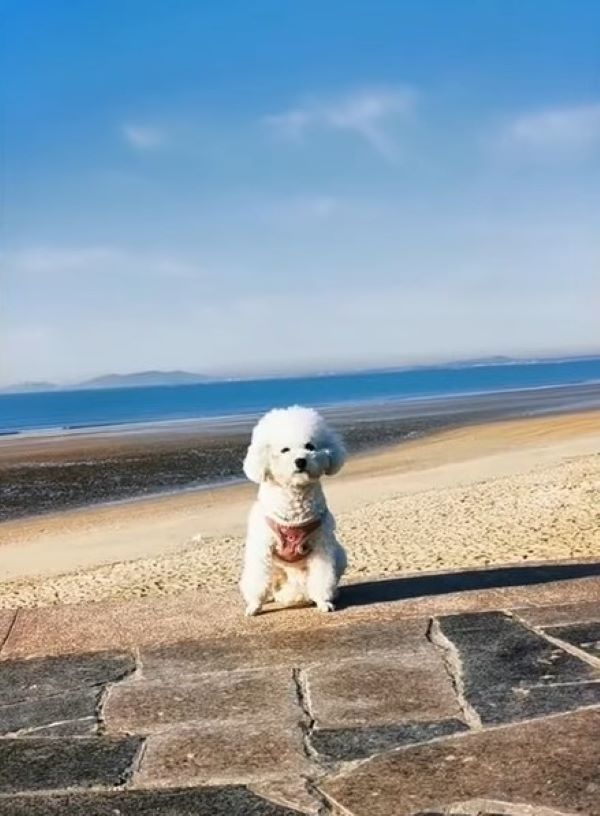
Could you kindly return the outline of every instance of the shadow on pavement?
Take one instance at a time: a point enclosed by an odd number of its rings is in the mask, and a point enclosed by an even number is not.
[[[346,585],[341,587],[336,605],[338,609],[413,598],[438,595],[464,591],[540,584],[563,580],[596,576],[600,576],[600,562],[589,562],[505,567],[430,575],[412,576]]]

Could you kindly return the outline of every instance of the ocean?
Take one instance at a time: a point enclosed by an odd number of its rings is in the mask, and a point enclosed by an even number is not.
[[[72,390],[0,395],[0,434],[64,432],[95,428],[112,427],[254,415],[275,407],[296,403],[322,407],[403,403],[413,400],[487,394],[596,383],[600,383],[600,356],[539,361],[486,364],[433,366],[391,371],[377,371],[280,378],[209,382],[204,384],[87,390]]]

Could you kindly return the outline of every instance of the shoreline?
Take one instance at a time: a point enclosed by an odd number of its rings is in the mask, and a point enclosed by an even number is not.
[[[210,421],[183,421],[163,427],[112,430],[102,429],[92,433],[9,436],[0,438],[0,524],[17,519],[43,518],[56,512],[212,489],[242,478],[241,465],[255,416],[241,416],[221,424]],[[545,387],[467,397],[450,397],[336,407],[324,411],[342,433],[352,454],[374,454],[398,443],[406,444],[450,428],[469,427],[515,417],[567,415],[576,409],[590,411],[600,406],[600,385],[585,384],[579,386]]]
[[[550,410],[552,410],[552,398],[565,396],[569,401],[576,397],[590,397],[589,409],[600,408],[600,380],[591,380],[576,384],[542,385],[511,389],[479,390],[445,394],[433,394],[408,397],[382,398],[320,404],[313,406],[333,422],[351,418],[357,421],[372,419],[375,414],[400,418],[451,413],[454,407],[458,413],[477,407],[479,402],[497,401],[499,410],[506,410],[512,400],[524,398],[537,392],[550,396]],[[35,428],[19,430],[0,430],[0,450],[5,443],[18,444],[22,442],[35,441],[115,437],[121,438],[193,432],[203,436],[217,436],[249,432],[262,413],[249,411],[235,414],[210,415],[185,418],[58,427]],[[576,406],[566,406],[564,410],[575,410]],[[442,411],[435,411],[440,405]]]
[[[325,489],[350,557],[349,581],[395,573],[481,567],[486,565],[600,556],[600,526],[597,521],[597,508],[600,504],[600,415],[599,411],[496,422],[449,429],[372,453],[354,455],[339,476],[326,481]],[[232,486],[75,510],[0,524],[0,607],[52,604],[171,593],[194,589],[209,593],[235,585],[239,574],[246,517],[257,488],[247,483]]]

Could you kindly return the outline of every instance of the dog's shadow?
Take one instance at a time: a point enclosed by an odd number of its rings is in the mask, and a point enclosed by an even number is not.
[[[585,563],[571,563],[499,567],[487,569],[412,576],[348,584],[340,587],[335,607],[340,610],[374,604],[467,591],[532,585],[577,578],[600,576],[600,562],[589,562]]]

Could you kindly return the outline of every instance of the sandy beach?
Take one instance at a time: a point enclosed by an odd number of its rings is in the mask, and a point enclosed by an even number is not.
[[[354,455],[340,476],[326,482],[326,489],[350,558],[348,581],[391,574],[559,559],[600,557],[600,411],[497,422],[448,430],[371,453]],[[237,580],[240,568],[245,520],[256,487],[245,484],[107,505],[0,523],[0,607],[28,606],[180,592],[194,587],[208,593],[231,587]]]

